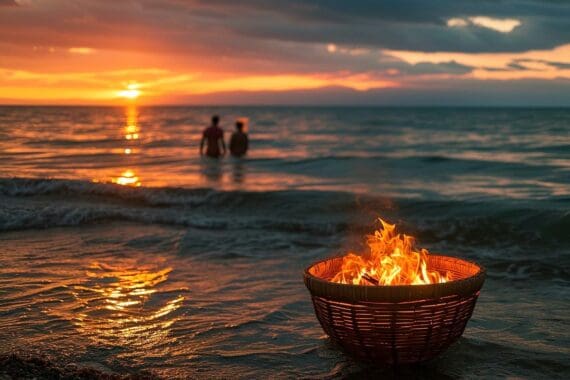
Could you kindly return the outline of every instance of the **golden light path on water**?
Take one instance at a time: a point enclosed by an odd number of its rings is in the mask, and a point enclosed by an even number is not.
[[[101,262],[92,262],[86,272],[86,282],[73,287],[73,293],[78,303],[79,312],[71,317],[72,322],[80,332],[100,344],[127,347],[148,348],[160,346],[175,340],[170,334],[170,328],[179,318],[170,315],[182,306],[185,297],[179,294],[171,294],[167,291],[159,291],[159,286],[167,281],[172,268],[168,267],[145,266],[139,267],[133,263],[106,264]]]
[[[137,122],[138,118],[138,111],[135,104],[130,104],[126,110],[126,124],[124,128],[124,138],[126,142],[125,148],[119,152],[127,156],[134,156],[139,153],[139,150],[133,146],[140,140],[140,129]],[[120,175],[111,179],[111,182],[121,185],[138,187],[142,184],[139,178],[136,174],[134,168],[128,168],[120,173]]]

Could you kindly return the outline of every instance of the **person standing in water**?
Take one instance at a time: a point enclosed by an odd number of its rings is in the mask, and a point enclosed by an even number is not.
[[[244,123],[241,121],[236,121],[236,131],[232,135],[230,141],[229,147],[231,154],[235,157],[240,157],[244,156],[247,152],[248,148],[248,138],[247,134],[243,131],[244,127]]]
[[[203,150],[205,141],[207,144],[206,155],[213,158],[217,158],[226,154],[226,147],[224,141],[223,134],[223,130],[218,126],[219,122],[219,116],[215,115],[212,118],[212,125],[208,127],[204,130],[200,145],[200,155],[204,154]]]

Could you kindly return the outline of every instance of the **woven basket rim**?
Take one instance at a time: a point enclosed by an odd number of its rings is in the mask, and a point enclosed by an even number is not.
[[[443,283],[420,285],[396,285],[392,286],[382,285],[373,285],[369,286],[337,283],[318,277],[310,273],[310,269],[317,265],[333,260],[337,260],[343,257],[339,255],[316,261],[307,267],[304,272],[304,280],[305,284],[313,296],[323,297],[334,301],[355,302],[398,302],[415,301],[425,299],[435,299],[455,295],[467,296],[479,291],[483,285],[486,275],[486,269],[481,265],[473,261],[451,256],[430,253],[429,257],[441,260],[453,260],[478,267],[478,271],[474,274],[464,278]]]

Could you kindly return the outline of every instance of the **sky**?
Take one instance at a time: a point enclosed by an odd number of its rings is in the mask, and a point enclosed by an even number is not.
[[[570,106],[570,1],[564,0],[288,0],[0,0],[0,104],[119,104],[135,100],[142,104],[280,104],[413,105]]]

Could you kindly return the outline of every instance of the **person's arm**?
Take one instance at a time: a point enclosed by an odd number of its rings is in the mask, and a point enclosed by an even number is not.
[[[200,150],[199,148],[200,154],[201,155],[203,155],[203,151],[204,143],[206,138],[204,134],[203,133],[202,138],[200,144]]]

